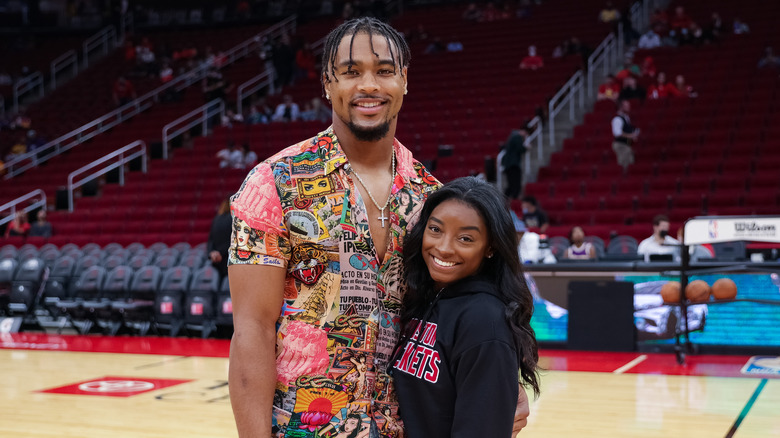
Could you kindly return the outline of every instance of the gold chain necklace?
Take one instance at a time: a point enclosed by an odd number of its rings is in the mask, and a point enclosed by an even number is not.
[[[357,178],[366,191],[369,197],[374,204],[380,212],[380,216],[378,218],[381,222],[382,229],[385,227],[385,222],[389,218],[385,216],[384,211],[387,207],[389,203],[392,196],[392,185],[395,178],[396,163],[395,158],[394,152],[391,157],[392,168],[391,183],[391,190],[386,201],[383,206],[380,206],[373,196],[369,189],[353,166],[351,167],[354,174]]]

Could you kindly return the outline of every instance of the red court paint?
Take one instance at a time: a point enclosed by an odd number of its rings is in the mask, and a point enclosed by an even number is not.
[[[38,333],[16,333],[0,335],[0,348],[7,349],[16,349],[112,353],[139,354],[214,357],[228,357],[230,340],[182,338],[158,337],[128,337],[57,335],[50,335]]]
[[[78,395],[118,397],[128,397],[185,383],[193,381],[190,379],[161,379],[130,377],[107,376],[49,389],[37,391],[43,393]]]

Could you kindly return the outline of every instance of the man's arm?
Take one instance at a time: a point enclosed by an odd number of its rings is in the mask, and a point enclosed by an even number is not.
[[[283,303],[286,269],[272,266],[240,265],[231,265],[228,270],[231,294],[233,303],[234,331],[230,350],[229,373],[229,388],[231,403],[239,435],[243,438],[252,437],[271,438],[271,421],[273,401],[276,384],[276,325]]]

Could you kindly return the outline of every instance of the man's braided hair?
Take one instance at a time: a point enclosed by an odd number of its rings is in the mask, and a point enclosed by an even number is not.
[[[375,56],[380,56],[374,51],[372,35],[378,35],[386,37],[392,60],[397,69],[401,69],[400,73],[403,75],[403,68],[408,67],[410,59],[410,50],[403,36],[396,30],[386,23],[371,17],[362,17],[347,21],[330,32],[325,41],[322,56],[322,66],[323,82],[328,83],[333,79],[338,80],[335,75],[337,50],[344,36],[351,35],[349,58],[352,63],[352,51],[355,35],[362,33],[368,34],[371,44],[371,49]]]

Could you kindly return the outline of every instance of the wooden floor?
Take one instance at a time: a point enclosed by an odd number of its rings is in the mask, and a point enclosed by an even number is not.
[[[226,383],[228,362],[226,341],[208,341],[128,338],[30,337],[5,335],[0,341],[0,437],[236,437]],[[739,373],[748,357],[714,356],[689,357],[689,364],[678,366],[673,355],[612,354],[545,351],[541,363],[548,371],[543,372],[541,397],[532,403],[532,415],[521,437],[687,437],[780,437],[780,379],[762,375],[748,377]]]

